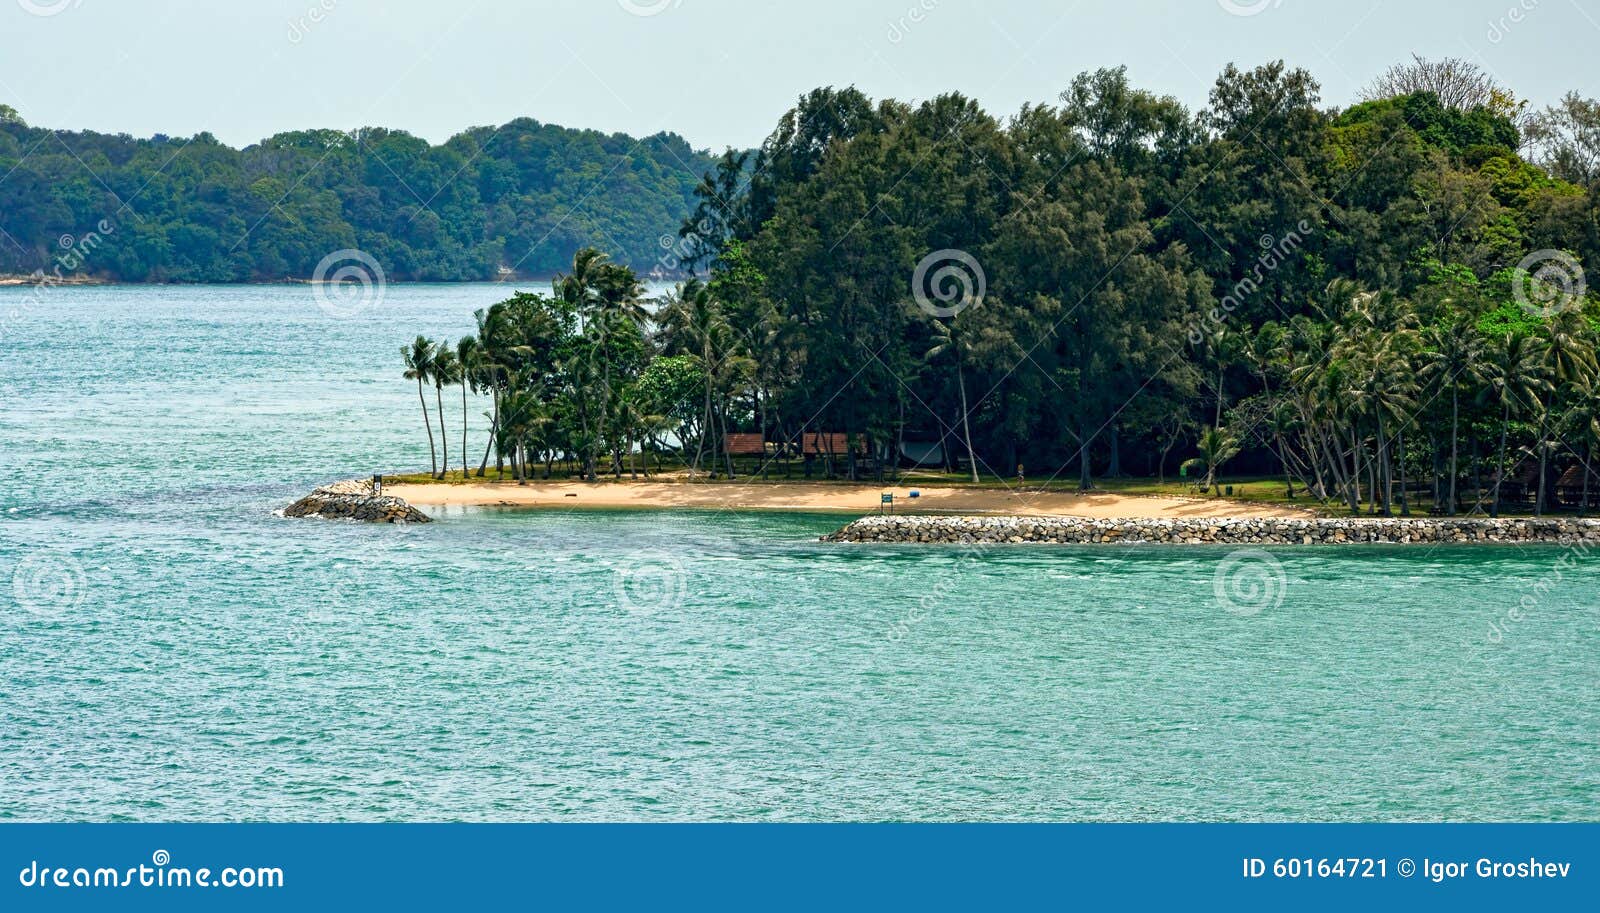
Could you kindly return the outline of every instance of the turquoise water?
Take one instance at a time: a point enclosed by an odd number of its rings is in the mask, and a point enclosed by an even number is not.
[[[504,289],[491,286],[391,286],[380,305],[354,317],[329,317],[303,288],[106,288],[0,293],[0,820],[1600,820],[1599,578],[1592,563],[1557,547],[1284,549],[1240,563],[1226,548],[994,548],[976,555],[949,548],[839,546],[814,541],[837,517],[730,514],[452,512],[428,527],[386,528],[277,519],[272,512],[317,482],[427,462],[414,388],[399,378],[397,347],[416,332],[456,336]]]

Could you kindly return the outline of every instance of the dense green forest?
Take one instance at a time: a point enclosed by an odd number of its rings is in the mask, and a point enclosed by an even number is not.
[[[712,161],[674,134],[660,134],[642,140],[517,120],[498,128],[475,127],[438,146],[402,132],[369,127],[350,132],[319,130],[282,134],[238,151],[203,133],[188,139],[156,136],[149,139],[28,127],[10,107],[0,109],[0,275],[55,271],[61,237],[83,235],[105,222],[117,237],[65,271],[124,281],[187,282],[271,281],[310,277],[323,257],[343,249],[361,249],[377,261],[391,280],[468,280],[497,278],[503,266],[521,275],[551,275],[583,247],[594,246],[641,270],[650,270],[662,253],[661,237],[674,229],[693,205],[692,190]]]
[[[1533,509],[1588,508],[1600,494],[1585,466],[1600,443],[1595,266],[1600,263],[1600,106],[1575,94],[1535,113],[1468,63],[1415,61],[1392,69],[1352,108],[1326,109],[1310,74],[1280,63],[1222,72],[1200,112],[1131,86],[1121,69],[1082,74],[1053,105],[1031,105],[1003,120],[956,93],[920,103],[874,102],[855,89],[819,89],[803,97],[756,152],[725,154],[697,189],[698,209],[681,230],[680,253],[701,272],[655,310],[645,307],[634,271],[584,251],[548,294],[524,293],[478,314],[479,334],[454,345],[418,338],[405,352],[418,391],[454,385],[489,397],[495,432],[480,454],[524,479],[566,461],[585,477],[638,470],[636,455],[672,451],[697,471],[734,474],[726,434],[762,435],[761,470],[805,456],[807,433],[850,436],[805,460],[807,474],[882,478],[905,466],[906,444],[939,443],[944,469],[1008,480],[1026,463],[1028,481],[1185,472],[1209,490],[1222,472],[1278,476],[1286,494],[1378,513],[1496,511],[1515,501]]]

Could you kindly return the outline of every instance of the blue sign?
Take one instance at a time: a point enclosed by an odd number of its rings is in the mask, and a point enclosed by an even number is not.
[[[423,825],[375,824],[12,825],[0,826],[0,910],[215,909],[363,910],[452,909],[941,910],[1213,908],[1254,909],[1543,909],[1592,907],[1600,881],[1600,825],[903,825],[899,824]]]

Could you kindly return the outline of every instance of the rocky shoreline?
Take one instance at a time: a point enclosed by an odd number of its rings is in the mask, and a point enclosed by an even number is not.
[[[1590,540],[1600,544],[1600,520],[1560,518],[1301,518],[1105,519],[1055,517],[869,516],[855,521],[821,539],[828,542],[981,543],[1074,543],[1281,544],[1534,542],[1569,543]]]
[[[297,518],[340,519],[371,523],[430,523],[431,519],[401,498],[389,496],[374,496],[371,481],[349,480],[317,488],[311,493],[283,510],[283,516]]]

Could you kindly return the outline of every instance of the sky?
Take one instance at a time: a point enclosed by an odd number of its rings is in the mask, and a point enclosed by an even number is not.
[[[1217,73],[1230,61],[1246,67],[1279,58],[1310,70],[1322,84],[1324,104],[1346,106],[1381,70],[1414,54],[1473,60],[1538,108],[1571,91],[1600,96],[1600,69],[1591,60],[1600,38],[1600,3],[1573,0],[802,0],[69,0],[0,0],[0,104],[11,104],[31,125],[181,137],[205,130],[238,147],[286,130],[375,126],[404,129],[438,144],[468,126],[501,124],[517,117],[641,136],[667,130],[704,149],[757,146],[800,94],[821,85],[855,85],[871,96],[918,100],[958,89],[998,115],[1056,98],[1077,72],[1125,64],[1134,84],[1200,107]]]

